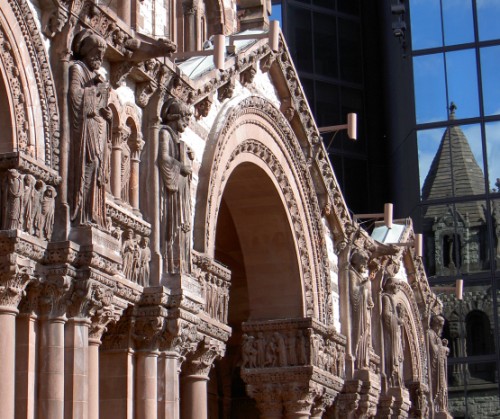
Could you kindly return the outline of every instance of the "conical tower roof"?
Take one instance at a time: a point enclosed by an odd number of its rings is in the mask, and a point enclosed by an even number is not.
[[[485,188],[484,175],[472,152],[467,138],[459,126],[454,125],[447,128],[443,135],[440,145],[432,163],[422,189],[422,199],[428,200],[484,194]],[[472,223],[485,222],[484,209],[479,201],[456,204],[456,209],[464,218],[467,213]],[[425,218],[439,218],[444,215],[443,206],[429,207],[426,212]],[[455,119],[456,106],[452,103],[450,107],[450,121]]]

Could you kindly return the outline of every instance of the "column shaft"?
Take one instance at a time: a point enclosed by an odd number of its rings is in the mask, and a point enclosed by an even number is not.
[[[129,190],[130,203],[133,208],[139,208],[139,159],[135,158],[131,158],[131,168],[129,185],[130,191]]]
[[[133,353],[128,350],[120,350],[116,351],[100,351],[100,369],[101,373],[99,377],[100,397],[100,418],[110,418],[131,419],[134,417],[133,410],[133,390],[134,386],[133,377]]]
[[[136,405],[137,419],[157,419],[157,367],[158,353],[151,351],[141,351],[137,353],[136,395]]]
[[[40,364],[38,393],[39,397],[38,414],[38,418],[63,419],[64,414],[64,332],[65,317],[56,317],[43,319],[41,330],[40,358]]]
[[[89,419],[99,419],[99,352],[100,340],[89,340],[88,355],[88,415]]]
[[[15,395],[16,399],[15,410],[15,419],[35,419],[35,388],[36,368],[37,332],[36,334],[37,320],[36,316],[28,314],[22,314],[17,317],[16,324],[16,380]]]
[[[2,307],[0,313],[0,403],[0,419],[14,419],[15,405],[15,344],[16,318],[17,310],[6,307]]]
[[[179,355],[175,352],[165,352],[160,355],[158,365],[158,375],[159,379],[158,386],[158,419],[180,419],[180,413],[179,376]]]
[[[181,378],[181,411],[183,419],[207,419],[207,385],[208,377],[201,375],[188,375]]]
[[[117,146],[113,145],[112,149],[111,164],[112,168],[111,177],[111,190],[113,195],[117,198],[121,198],[121,174],[122,152],[121,145]]]

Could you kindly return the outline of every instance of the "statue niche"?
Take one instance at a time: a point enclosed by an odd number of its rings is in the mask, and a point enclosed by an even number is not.
[[[161,180],[161,206],[160,217],[162,254],[164,258],[164,272],[170,274],[189,273],[191,269],[191,194],[190,190],[193,154],[192,150],[180,139],[180,135],[188,125],[191,113],[187,106],[172,97],[164,103],[161,113],[161,118],[163,126],[159,134],[158,164]]]
[[[106,217],[105,204],[106,186],[109,180],[108,140],[110,136],[110,122],[112,118],[112,113],[108,105],[110,89],[109,84],[98,71],[102,64],[107,43],[101,37],[88,31],[83,30],[76,35],[73,45],[73,52],[76,59],[70,69],[69,105],[71,133],[71,164],[73,176],[73,201],[71,211],[71,220],[77,225],[92,225],[106,231]]]

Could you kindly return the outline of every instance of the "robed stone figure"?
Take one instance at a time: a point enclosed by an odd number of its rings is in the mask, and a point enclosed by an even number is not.
[[[430,327],[428,331],[428,340],[431,382],[430,384],[431,390],[431,395],[434,405],[435,412],[447,412],[447,380],[447,357],[449,353],[448,343],[446,339],[442,339],[441,336],[445,320],[441,315],[432,315],[430,322]]]
[[[170,274],[187,273],[191,272],[191,197],[190,188],[192,168],[193,153],[179,137],[188,125],[191,113],[188,107],[176,99],[171,98],[162,106],[161,118],[163,126],[159,134],[158,164],[161,180],[161,206],[162,252],[164,259],[164,272]]]
[[[349,270],[350,294],[353,318],[353,337],[355,345],[356,369],[369,369],[370,361],[370,350],[372,347],[371,322],[372,310],[374,306],[371,290],[371,283],[368,274],[368,267],[369,255],[364,250],[356,249],[352,251],[351,260],[351,266]]]
[[[101,37],[87,31],[81,31],[75,38],[73,46],[75,60],[70,69],[69,104],[71,135],[71,150],[70,171],[73,175],[73,201],[71,219],[77,225],[91,225],[106,230],[106,217],[105,202],[106,184],[109,180],[108,153],[107,145],[110,129],[111,111],[108,107],[109,85],[98,71],[102,65],[106,43]]]

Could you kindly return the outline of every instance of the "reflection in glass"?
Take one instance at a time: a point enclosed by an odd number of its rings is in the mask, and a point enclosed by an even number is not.
[[[500,21],[500,2],[496,0],[476,0],[479,32],[479,40],[482,41],[500,38],[500,25],[498,24]]]
[[[499,70],[500,66],[500,47],[496,46],[494,47],[483,48],[480,50],[481,64],[483,101],[484,111],[485,115],[495,115],[500,114],[500,104],[498,96],[498,92],[500,91],[500,74]]]
[[[411,22],[412,44],[413,50],[423,49],[442,46],[441,19],[440,6],[440,2],[435,0],[414,0],[410,2],[411,10]]]
[[[315,68],[315,73],[330,77],[338,77],[338,55],[336,49],[333,47],[337,44],[336,33],[336,19],[332,16],[320,13],[313,13],[314,26],[313,24]]]
[[[472,0],[463,0],[459,1],[455,0],[442,0],[444,34],[445,44],[448,45],[453,45],[475,41],[474,40],[473,18],[472,9]]]
[[[462,196],[476,195],[485,193],[481,132],[479,123],[474,125],[454,126],[429,130],[421,130],[417,134],[421,192],[422,200],[431,200]],[[450,120],[455,120],[456,105],[452,104],[450,108]]]
[[[495,268],[496,270],[500,270],[500,200],[492,200],[491,203],[492,228],[493,230],[494,246]]]
[[[293,59],[299,71],[313,72],[313,51],[311,17],[311,13],[309,10],[289,5],[287,9],[288,15],[287,20],[294,23],[292,29],[288,31],[289,35],[288,42]]]
[[[493,122],[491,123],[485,123],[485,129],[487,154],[489,182],[490,191],[500,192],[500,122]]]
[[[415,99],[416,103],[416,117],[417,123],[433,122],[447,119],[447,104],[445,78],[444,63],[444,59],[443,54],[434,54],[430,55],[420,56],[415,57],[413,62],[414,68]]]
[[[486,201],[467,201],[454,204],[447,204],[427,206],[423,210],[423,218],[424,246],[425,250],[424,259],[427,273],[431,276],[449,276],[475,273],[488,270],[491,264],[488,243],[488,234],[486,216]]]
[[[339,26],[339,45],[340,67],[340,76],[342,80],[358,83],[362,83],[362,67],[363,69],[361,53],[361,29],[359,24],[351,20],[341,19],[339,18],[338,22]]]
[[[477,71],[475,53],[473,49],[459,51],[446,53],[446,63],[448,90],[448,99],[460,105],[460,118],[475,117],[479,115],[479,106],[477,76]]]

